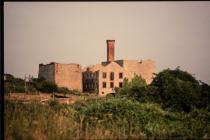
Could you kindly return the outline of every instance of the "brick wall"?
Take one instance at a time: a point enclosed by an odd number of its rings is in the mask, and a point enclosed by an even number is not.
[[[82,67],[78,64],[56,64],[55,67],[55,81],[58,86],[62,87],[66,87],[70,89],[77,89],[81,91],[82,91]]]
[[[41,78],[42,77],[49,81],[54,82],[55,82],[55,74],[54,76],[55,70],[55,64],[53,63],[49,64],[45,64],[47,65],[39,64],[39,69],[38,78]]]
[[[55,83],[60,87],[66,87],[70,89],[77,89],[81,91],[82,91],[82,67],[78,64],[65,64],[53,63],[52,63],[44,65],[42,64],[39,65],[39,72],[38,77],[40,78],[42,77],[49,81],[51,81]]]

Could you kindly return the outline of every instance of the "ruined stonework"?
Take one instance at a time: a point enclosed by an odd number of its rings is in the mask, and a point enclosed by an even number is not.
[[[122,87],[123,79],[126,78],[130,81],[134,76],[135,74],[140,76],[145,79],[147,84],[149,84],[152,82],[155,71],[155,62],[152,60],[139,60],[141,61],[135,60],[115,60],[114,57],[114,52],[115,44],[114,46],[115,41],[113,40],[107,40],[107,61],[100,63],[102,64],[91,65],[83,69],[83,90],[86,92],[96,92],[99,96],[103,96],[107,94],[115,92],[113,87]]]
[[[59,87],[66,87],[70,89],[76,89],[82,91],[82,67],[78,64],[67,64],[53,63],[52,63],[44,65],[42,64],[39,65],[39,72],[38,77],[40,78],[42,77],[49,81],[56,83]]]
[[[115,60],[115,40],[106,40],[107,50],[107,61],[94,65],[90,65],[86,67],[82,70],[82,67],[78,64],[66,64],[52,63],[44,65],[42,64],[39,65],[39,77],[43,77],[48,80],[54,82],[61,87],[67,87],[70,89],[77,89],[81,91],[90,93],[91,92],[98,94],[100,96],[104,96],[107,94],[115,92],[114,87],[122,88],[123,79],[126,78],[130,81],[134,76],[135,74],[140,76],[145,79],[147,84],[150,84],[152,81],[154,76],[153,73],[155,73],[155,62],[149,59],[147,60]]]
[[[43,78],[49,81],[54,82],[55,82],[55,64],[53,63],[49,63],[51,64],[45,64],[47,65],[41,64],[39,64],[39,69],[38,78]]]
[[[122,83],[124,78],[126,78],[130,81],[134,76],[135,74],[140,76],[145,79],[147,84],[151,83],[154,75],[153,74],[155,71],[155,62],[151,60],[139,60],[141,61],[133,60],[116,60],[118,61],[108,62],[102,62],[102,64],[93,65],[89,66],[83,70],[83,87],[84,91],[94,92],[95,90],[101,96],[103,96],[109,93],[112,93],[116,91],[114,91],[114,87],[122,87]]]

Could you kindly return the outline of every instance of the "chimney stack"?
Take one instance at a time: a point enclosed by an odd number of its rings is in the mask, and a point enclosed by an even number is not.
[[[107,46],[107,61],[114,61],[115,60],[114,57],[114,52],[115,44],[115,40],[106,40]]]

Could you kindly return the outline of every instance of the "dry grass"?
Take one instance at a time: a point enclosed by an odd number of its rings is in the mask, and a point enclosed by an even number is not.
[[[164,110],[157,104],[135,102],[127,99],[109,98],[102,98],[98,99],[98,97],[87,97],[79,96],[75,104],[69,105],[58,104],[58,102],[49,102],[49,104],[43,105],[36,102],[32,102],[26,105],[19,102],[11,101],[7,100],[5,103],[5,109],[4,116],[5,120],[4,131],[6,140],[21,139],[40,140],[53,139],[51,140],[84,139],[146,139],[157,138],[161,139],[170,138],[183,139],[188,138],[193,139],[210,138],[210,128],[209,123],[210,113],[204,110],[195,110],[189,114],[177,112],[171,112]]]
[[[16,101],[24,103],[37,102],[42,102],[42,103],[46,102],[50,100],[53,100],[53,95],[54,94],[46,93],[9,93],[11,94],[6,94],[5,96],[5,100],[14,101]],[[67,96],[64,98],[54,98],[55,99],[60,103],[63,104],[72,104],[76,102],[77,101],[87,100],[90,99],[95,98],[99,98],[96,96],[88,96],[70,95],[66,95],[59,93],[59,95],[63,96]]]
[[[32,93],[34,94],[30,93],[12,93],[5,95],[5,100],[18,101],[40,101],[45,99],[49,99],[53,98],[51,96],[51,94],[47,93],[38,93],[36,94]]]

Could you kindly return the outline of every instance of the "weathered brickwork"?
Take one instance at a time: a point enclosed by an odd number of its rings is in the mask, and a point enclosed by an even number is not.
[[[82,91],[82,67],[78,64],[65,64],[53,63],[52,63],[44,65],[42,64],[39,65],[39,74],[38,76],[39,78],[42,77],[49,81],[51,81],[55,83],[60,87],[66,87],[70,89],[76,89]]]
[[[122,85],[123,79],[126,78],[130,81],[134,76],[135,74],[140,76],[145,79],[147,84],[151,83],[152,82],[153,74],[155,71],[155,62],[151,60],[143,60],[139,61],[135,60],[116,60],[118,61],[108,62],[102,62],[102,64],[88,66],[87,68],[83,70],[83,84],[87,87],[91,87],[91,91],[89,88],[85,88],[84,90],[92,92],[96,90],[99,95],[99,96],[103,96],[109,93],[115,92],[114,91],[114,87],[121,87]],[[111,77],[111,73],[113,73],[113,80]],[[93,76],[92,80],[88,80],[86,79],[91,79],[91,75]],[[102,75],[107,75],[105,76]],[[93,84],[94,86],[91,85]]]
[[[39,64],[39,70],[38,77],[41,78],[41,77],[49,81],[54,82],[55,80],[55,67],[54,63],[49,63],[51,64],[45,64],[47,65],[41,64]]]
[[[51,63],[46,65],[40,64],[39,67],[39,77],[43,77],[48,80],[55,82],[58,86],[63,87],[67,87],[70,89],[77,89],[84,92],[92,92],[96,93],[100,96],[104,96],[110,93],[114,92],[114,87],[122,87],[122,83],[124,78],[126,78],[130,81],[134,76],[135,74],[139,75],[146,80],[147,85],[152,82],[155,71],[155,62],[152,60],[115,60],[114,50],[115,48],[115,40],[107,40],[107,61],[94,65],[90,65],[82,70],[82,67],[78,64],[67,64]]]
[[[147,84],[151,83],[155,72],[155,62],[152,60],[139,60],[141,61],[135,60],[115,60],[114,57],[115,40],[108,40],[106,41],[107,45],[107,61],[103,62],[100,64],[95,65],[91,65],[83,69],[83,85],[84,91],[91,92],[97,92],[99,96],[104,96],[107,94],[115,92],[113,87],[122,87],[122,83],[124,78],[126,78],[130,81],[134,76],[135,74],[140,76],[145,79]]]
[[[108,40],[106,41],[107,45],[107,61],[114,61],[114,60],[115,54],[114,56],[115,50],[115,40]]]
[[[127,77],[130,81],[133,78],[134,74],[134,73],[138,75],[140,75],[145,79],[148,84],[152,82],[153,74],[154,73],[156,68],[155,67],[155,61],[151,60],[139,60],[141,61],[135,60],[119,60],[115,61],[115,62],[122,66],[125,70],[126,79]]]
[[[59,63],[55,64],[55,84],[56,82],[58,86],[62,87],[66,87],[70,89],[77,89],[81,91],[82,91],[82,67],[78,64],[57,64]]]

